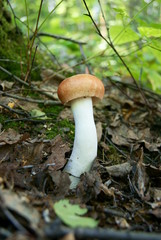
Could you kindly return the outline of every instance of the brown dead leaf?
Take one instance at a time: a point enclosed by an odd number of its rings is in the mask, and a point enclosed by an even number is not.
[[[42,142],[39,142],[31,143],[27,141],[23,141],[21,144],[17,144],[14,149],[14,152],[11,158],[12,162],[15,159],[17,159],[17,161],[21,162],[21,166],[23,166],[31,164],[38,164],[42,163],[43,155],[44,157],[43,150],[45,146],[46,145]]]
[[[159,137],[156,139],[154,139],[154,138],[151,134],[150,128],[139,129],[137,126],[128,126],[122,122],[119,123],[121,124],[116,126],[118,127],[113,127],[112,124],[107,128],[108,134],[112,136],[112,141],[116,144],[121,146],[125,146],[129,147],[133,145],[135,150],[138,149],[141,144],[144,143],[146,148],[150,151],[159,151],[159,149],[161,145],[161,138]]]
[[[29,223],[29,224],[33,229],[37,229],[39,223],[40,217],[39,212],[29,204],[29,200],[25,197],[21,197],[15,193],[9,190],[4,190],[0,189],[0,196],[3,202],[4,206],[11,210],[15,212],[19,215],[26,219]]]
[[[5,80],[2,82],[0,80],[0,86],[2,87],[3,91],[12,89],[12,88],[14,84],[14,82],[10,82]]]
[[[91,199],[96,199],[97,195],[101,192],[101,187],[102,181],[98,172],[97,171],[93,171],[90,173],[86,173],[82,175],[81,174],[79,185],[78,183],[77,192],[78,197],[83,201],[81,202],[85,203],[87,202]]]
[[[7,144],[0,147],[0,163],[1,163],[5,161],[9,160],[13,153],[14,147],[14,145],[9,145]]]
[[[161,176],[161,166],[159,167],[158,168],[149,164],[144,164],[143,162],[143,164],[145,167],[147,173],[149,177],[158,178],[160,178]]]
[[[160,202],[156,202],[150,203],[152,202],[148,202],[146,203],[150,205],[152,209],[156,209],[161,208],[161,200]]]
[[[67,194],[69,190],[70,184],[71,183],[69,178],[69,174],[66,173],[61,171],[50,171],[49,174],[51,177],[55,187],[54,188],[54,193],[56,196],[63,197]]]
[[[6,144],[12,145],[13,144],[17,143],[21,140],[22,136],[22,134],[20,134],[13,129],[9,129],[5,131],[0,134],[0,146],[2,146]]]
[[[104,184],[101,184],[101,189],[107,196],[115,198],[115,189],[113,187],[109,188]]]
[[[135,180],[137,187],[135,187],[135,189],[142,200],[147,200],[145,201],[149,200],[150,196],[149,197],[149,192],[147,192],[148,186],[149,178],[146,172],[145,167],[143,164],[143,154],[144,156],[143,148],[141,148],[140,153],[139,160],[136,166]]]
[[[154,188],[152,189],[153,193],[153,198],[155,202],[161,202],[161,189],[159,188]]]
[[[100,146],[102,147],[105,152],[110,150],[109,146],[104,142],[100,142]]]
[[[34,109],[41,110],[38,106],[38,104],[37,103],[33,103],[25,101],[19,100],[17,103],[17,104],[19,107],[20,108],[24,110],[25,111],[29,112],[33,110]]]
[[[115,221],[118,226],[123,229],[126,229],[130,227],[130,226],[126,219],[121,217],[115,217]]]
[[[149,213],[154,215],[156,217],[160,219],[161,219],[161,208],[158,208],[154,210],[150,210]]]
[[[130,173],[132,169],[132,165],[128,162],[126,162],[124,163],[115,165],[106,167],[106,169],[109,174],[110,175],[116,177],[122,177],[126,176]]]
[[[55,171],[61,169],[65,164],[67,160],[65,158],[65,153],[69,152],[70,150],[69,145],[63,141],[60,135],[57,135],[51,142],[51,155],[50,155],[45,163],[47,165],[49,165],[49,170]]]

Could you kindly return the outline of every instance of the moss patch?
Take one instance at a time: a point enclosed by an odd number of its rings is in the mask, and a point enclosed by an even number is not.
[[[10,119],[10,115],[6,115],[5,113],[5,115],[1,114],[0,117],[0,123],[2,124],[3,128],[3,129],[7,129],[12,128],[15,130],[19,131],[25,127],[25,123],[20,121],[15,121],[5,122]]]
[[[75,128],[73,123],[68,120],[63,120],[59,121],[53,124],[49,124],[49,125],[46,129],[45,134],[48,139],[52,139],[59,134],[64,138],[66,138],[66,140],[68,140],[72,142],[74,141],[74,134]]]

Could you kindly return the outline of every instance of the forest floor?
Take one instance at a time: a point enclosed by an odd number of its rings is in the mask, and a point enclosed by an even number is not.
[[[161,229],[161,111],[161,98],[156,94],[144,89],[139,89],[127,78],[123,82],[106,79],[104,81],[106,91],[104,99],[94,107],[94,113],[98,136],[98,156],[91,171],[82,175],[81,180],[76,190],[69,190],[70,181],[68,175],[62,171],[71,152],[74,138],[74,122],[70,108],[62,106],[58,101],[56,91],[62,77],[48,77],[54,74],[49,68],[41,72],[42,81],[33,83],[41,91],[37,92],[28,86],[22,87],[15,77],[11,79],[15,81],[1,81],[0,86],[0,191],[0,239],[81,239],[160,239]],[[82,218],[87,217],[94,219],[97,226],[93,227],[73,228],[55,213],[54,204],[68,198],[71,205],[76,204],[88,210]],[[51,93],[55,101],[51,100],[41,93],[51,89]]]

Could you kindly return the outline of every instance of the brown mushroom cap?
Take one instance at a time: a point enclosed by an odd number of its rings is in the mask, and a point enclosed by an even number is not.
[[[75,99],[85,97],[92,97],[92,98],[94,102],[103,98],[104,94],[104,86],[101,80],[94,76],[89,74],[79,74],[68,78],[62,81],[59,86],[58,89],[57,93],[60,100],[63,104],[66,104]]]

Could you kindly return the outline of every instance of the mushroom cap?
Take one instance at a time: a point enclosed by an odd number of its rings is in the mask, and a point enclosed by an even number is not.
[[[94,76],[89,74],[77,74],[62,81],[59,86],[58,89],[57,93],[60,100],[63,104],[69,104],[70,102],[71,101],[78,98],[87,97],[92,97],[93,101],[94,102],[95,102],[102,99],[104,95],[104,90],[105,92],[104,86],[101,80]]]

